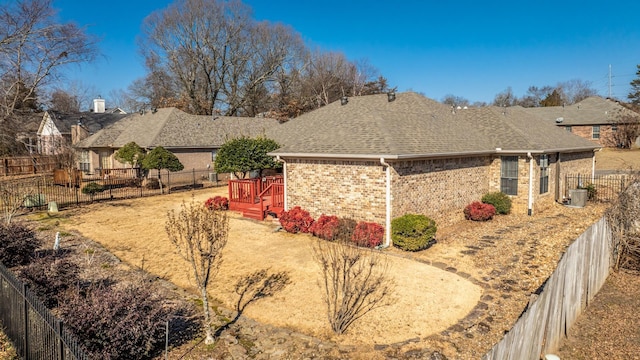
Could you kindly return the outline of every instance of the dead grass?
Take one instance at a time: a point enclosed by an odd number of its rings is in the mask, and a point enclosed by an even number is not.
[[[401,349],[432,349],[441,351],[450,359],[480,358],[511,327],[528,302],[529,297],[552,272],[565,247],[602,215],[604,204],[590,204],[584,209],[572,209],[557,205],[531,216],[513,214],[482,223],[466,221],[438,230],[438,243],[426,251],[410,253],[391,248],[384,253],[390,260],[397,290],[396,301],[392,306],[374,311],[342,336],[335,336],[330,332],[318,280],[319,272],[312,258],[311,243],[316,240],[310,236],[274,232],[276,224],[243,219],[236,213],[231,213],[229,242],[223,256],[222,268],[211,289],[211,294],[223,307],[231,309],[237,300],[233,285],[242,277],[261,269],[269,268],[272,272],[287,271],[291,276],[292,284],[272,298],[263,299],[247,308],[244,315],[263,324],[289,329],[336,343],[357,345],[370,352],[375,359],[384,352],[372,352],[374,347],[381,349],[390,344],[402,344]],[[164,196],[95,204],[64,212],[62,217],[55,219],[65,231],[77,231],[98,242],[119,258],[134,267],[140,267],[189,291],[195,292],[186,263],[177,256],[165,233],[164,226],[167,210],[178,208],[183,200],[190,201],[191,193],[180,193]],[[210,196],[223,193],[226,189],[194,191],[195,200],[203,202]]]
[[[15,350],[4,332],[0,329],[0,360],[17,360],[18,358],[16,354]]]
[[[640,170],[640,148],[628,149],[604,148],[596,153],[596,170]]]
[[[321,289],[318,284],[320,273],[312,257],[311,245],[316,239],[308,235],[294,235],[282,232],[274,232],[275,224],[244,219],[238,213],[230,213],[230,234],[219,275],[211,285],[211,295],[226,308],[232,309],[238,298],[233,286],[239,279],[256,271],[267,268],[274,272],[284,271],[290,274],[292,284],[271,298],[263,299],[247,308],[244,315],[263,323],[295,330],[313,336],[342,343],[367,345],[397,343],[412,338],[424,338],[447,329],[471,311],[481,297],[481,287],[451,272],[398,256],[389,256],[390,272],[397,288],[396,299],[391,306],[376,310],[350,328],[346,335],[335,337],[329,330]],[[183,200],[189,200],[191,193],[180,193],[166,196],[96,204],[77,210],[71,210],[67,220],[60,223],[68,231],[77,231],[101,244],[108,250],[124,261],[170,281],[179,287],[195,292],[187,263],[177,255],[164,230],[167,211],[178,208]],[[204,202],[210,196],[224,193],[225,189],[194,191],[195,200]]]

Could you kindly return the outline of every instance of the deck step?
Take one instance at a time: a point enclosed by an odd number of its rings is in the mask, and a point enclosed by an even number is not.
[[[242,210],[243,217],[251,218],[254,219],[262,221],[264,217],[262,210],[258,207],[250,207]]]

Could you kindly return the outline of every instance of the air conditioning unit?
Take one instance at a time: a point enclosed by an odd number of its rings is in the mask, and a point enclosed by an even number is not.
[[[217,176],[217,173],[213,172],[210,172],[209,175],[209,181],[211,182],[215,182],[216,184],[218,180]]]

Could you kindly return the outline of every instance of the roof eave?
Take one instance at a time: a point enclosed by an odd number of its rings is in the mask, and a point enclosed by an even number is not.
[[[547,149],[539,150],[528,150],[524,149],[518,150],[505,150],[501,149],[477,151],[438,153],[406,154],[345,154],[313,153],[271,152],[267,155],[274,156],[278,156],[282,158],[305,158],[328,159],[355,159],[376,160],[382,158],[392,160],[404,160],[426,158],[439,158],[450,157],[473,156],[491,155],[500,154],[540,154],[558,152],[565,153],[572,152],[594,151],[602,147],[596,146],[591,147]]]

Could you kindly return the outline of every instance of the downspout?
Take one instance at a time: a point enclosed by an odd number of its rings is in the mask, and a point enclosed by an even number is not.
[[[381,165],[385,166],[386,178],[386,207],[385,230],[385,243],[377,248],[381,249],[388,248],[391,243],[391,174],[390,170],[391,168],[390,164],[386,163],[384,158],[381,156],[380,161]]]
[[[594,183],[595,181],[595,168],[596,158],[595,154],[597,151],[601,151],[602,148],[598,149],[594,149],[594,155],[592,158],[592,166],[591,179],[591,183]]]
[[[287,192],[288,194],[287,185],[287,162],[282,159],[281,159],[279,155],[276,155],[276,161],[283,163],[283,177],[284,197],[284,210],[287,211],[288,209],[288,203]]]
[[[533,197],[533,157],[531,153],[532,152],[527,152],[527,156],[529,160],[529,179],[528,200],[528,215],[530,216],[532,215]]]

